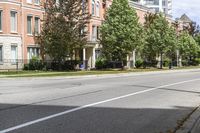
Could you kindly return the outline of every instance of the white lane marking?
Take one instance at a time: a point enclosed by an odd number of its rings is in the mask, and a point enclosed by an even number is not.
[[[200,78],[198,79],[196,79],[184,81],[174,83],[161,86],[145,90],[133,93],[128,94],[113,98],[101,101],[90,104],[85,105],[75,108],[58,113],[48,116],[38,119],[28,122],[12,127],[5,129],[0,131],[0,133],[5,133],[15,130],[28,126],[50,119],[60,116],[74,112],[80,110],[93,106],[98,105],[100,104],[109,102],[120,99],[132,96],[139,94],[145,93],[148,92],[162,88],[176,85],[183,84],[185,83],[192,82],[200,80]]]

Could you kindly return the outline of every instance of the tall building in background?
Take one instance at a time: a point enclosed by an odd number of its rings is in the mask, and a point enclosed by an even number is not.
[[[133,0],[131,1],[139,2],[141,4],[146,6],[150,8],[156,12],[163,12],[168,15],[172,15],[172,0]]]

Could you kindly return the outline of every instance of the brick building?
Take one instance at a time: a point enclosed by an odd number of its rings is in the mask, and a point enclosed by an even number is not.
[[[44,11],[42,3],[43,5],[44,0],[1,0],[0,3],[0,69],[11,69],[22,68],[24,63],[25,63],[34,56],[39,56],[40,51],[39,49],[39,45],[34,42],[34,34],[40,33],[40,23],[43,18]],[[99,44],[98,40],[99,32],[99,28],[102,23],[104,19],[104,15],[106,11],[110,6],[112,4],[112,0],[88,0],[89,11],[92,17],[88,26],[88,43],[86,47],[80,53],[81,60],[86,61],[87,59],[87,66],[94,69],[96,60],[99,55],[101,46]],[[130,6],[136,9],[140,22],[143,23],[144,21],[144,16],[150,9],[138,3],[130,2]]]
[[[89,68],[95,68],[95,62],[99,55],[101,46],[99,45],[98,40],[99,33],[98,30],[100,26],[104,19],[104,15],[106,11],[112,4],[112,0],[89,0],[89,11],[92,15],[89,26],[88,25],[89,33],[88,44],[83,50],[83,61],[87,60],[87,64]],[[139,18],[139,22],[142,23],[144,23],[145,19],[144,18],[145,14],[149,12],[151,12],[153,11],[149,8],[139,3],[129,1],[130,6],[136,9],[137,14]]]
[[[40,30],[40,20],[42,19],[43,13],[44,12],[41,5],[41,1],[37,0],[1,0],[0,3],[0,69],[16,69],[17,67],[22,68],[23,64],[26,59],[31,59],[33,55],[34,56],[39,56],[39,47],[38,45],[34,43],[34,39],[33,34],[39,32]]]

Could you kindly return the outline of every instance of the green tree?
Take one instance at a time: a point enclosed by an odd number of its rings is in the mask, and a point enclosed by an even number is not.
[[[151,54],[153,51],[155,56],[156,53],[157,54],[159,55],[161,59],[160,62],[160,68],[162,68],[163,64],[163,54],[167,53],[168,52],[175,52],[176,38],[176,33],[174,29],[169,24],[169,23],[165,17],[162,13],[158,13],[160,14],[155,14],[155,16],[153,16],[148,20],[152,20],[150,22],[146,22],[146,30],[147,34],[146,47],[147,49],[145,50],[152,50]]]
[[[199,33],[195,35],[194,38],[198,45],[200,46],[200,33]]]
[[[178,39],[175,28],[173,26],[169,26],[168,32],[166,36],[167,42],[166,40],[167,46],[165,50],[166,55],[167,55],[172,61],[174,57],[175,60],[176,55],[176,51],[178,48],[178,42],[177,37]]]
[[[48,0],[44,5],[45,13],[43,23],[41,30],[41,33],[37,36],[35,37],[37,42],[40,44],[41,52],[43,58],[44,60],[44,55],[49,55],[53,60],[60,61],[64,61],[67,57],[71,57],[71,59],[74,54],[74,51],[81,48],[85,45],[86,45],[86,39],[87,31],[85,31],[85,27],[86,28],[90,18],[87,7],[88,7],[87,2],[83,0]]]
[[[146,14],[145,15],[144,30],[147,32],[145,32],[147,35],[145,45],[143,45],[142,50],[142,52],[141,52],[144,59],[144,60],[152,62],[154,62],[155,59],[157,54],[156,55],[156,51],[151,43],[147,40],[149,35],[151,31],[150,32],[150,27],[155,19],[156,19],[157,15],[153,13],[148,13]]]
[[[180,33],[178,41],[179,41],[179,45],[178,47],[180,54],[180,56],[184,57],[182,58],[187,58],[191,60],[191,58],[196,56],[199,51],[199,46],[194,39],[187,31],[184,31]]]
[[[199,47],[200,47],[200,33],[197,33],[194,37],[195,40]],[[198,58],[200,58],[200,50],[198,53]]]
[[[111,6],[106,13],[105,21],[103,23],[100,29],[101,35],[100,43],[102,44],[103,50],[102,48],[103,54],[107,60],[118,61],[122,61],[126,59],[127,54],[128,54],[142,45],[140,44],[143,43],[142,38],[143,32],[142,27],[139,23],[138,21],[138,17],[135,10],[129,6],[128,0],[113,0],[113,2]]]

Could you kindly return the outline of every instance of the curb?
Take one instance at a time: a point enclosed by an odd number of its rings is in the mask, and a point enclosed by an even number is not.
[[[196,131],[199,130],[200,130],[199,127],[200,129],[200,106],[196,108],[195,109],[194,111],[189,118],[184,124],[176,133],[200,133]]]
[[[192,127],[189,133],[197,133],[198,131],[196,130],[200,130],[199,127],[200,129],[200,107],[199,107],[196,112],[195,114],[195,118],[194,116],[195,119],[196,117],[195,122]]]
[[[142,72],[130,72],[126,73],[110,74],[104,74],[94,75],[90,75],[74,76],[57,76],[53,77],[55,76],[49,77],[12,77],[10,74],[10,78],[8,75],[8,77],[0,75],[0,79],[22,79],[26,78],[31,79],[42,79],[40,78],[45,79],[71,79],[88,78],[112,78],[119,77],[136,76],[140,76],[154,74],[163,74],[167,73],[166,74],[182,72],[199,72],[200,70],[200,68],[196,69],[188,69],[174,70],[170,70],[158,71]]]

